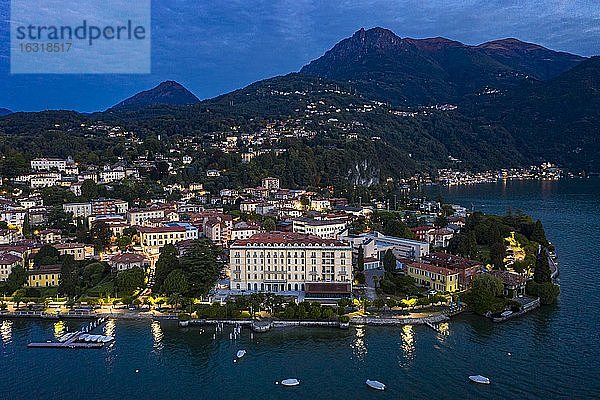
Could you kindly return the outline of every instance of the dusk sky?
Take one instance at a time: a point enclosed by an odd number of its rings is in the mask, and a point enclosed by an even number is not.
[[[471,44],[509,37],[540,44],[552,49],[588,56],[600,54],[600,7],[597,0],[535,1],[488,0],[437,1],[409,0],[316,1],[298,0],[247,1],[155,0],[152,4],[152,74],[137,75],[10,75],[10,1],[0,0],[0,106],[16,111],[34,111],[46,109],[72,109],[82,111],[102,110],[137,92],[152,87],[165,80],[177,80],[203,100],[239,88],[258,80],[295,71],[322,54],[340,40],[351,35],[358,29],[379,26],[391,29],[399,36],[418,38],[441,36]]]

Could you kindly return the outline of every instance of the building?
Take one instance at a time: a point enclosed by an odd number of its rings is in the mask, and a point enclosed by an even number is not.
[[[199,231],[198,227],[186,222],[171,222],[164,225],[170,227],[176,226],[183,227],[187,230],[186,231],[185,240],[195,240],[199,238]]]
[[[37,173],[39,174],[32,175],[30,181],[30,187],[33,189],[43,188],[55,186],[61,179],[61,174],[57,173]]]
[[[65,213],[71,213],[73,216],[73,218],[86,218],[92,214],[92,203],[67,203],[63,205],[63,209]]]
[[[352,250],[350,246],[340,241],[333,239],[323,239],[315,236],[284,232],[258,233],[248,239],[235,241],[230,248],[230,262],[229,266],[230,280],[230,286],[231,290],[276,292],[297,291],[305,291],[307,283],[321,283],[320,290],[331,289],[334,293],[340,289],[335,285],[343,283],[351,286],[344,285],[344,294],[346,289],[351,289],[352,271]]]
[[[498,278],[501,279],[504,287],[504,296],[508,298],[513,299],[517,297],[525,295],[526,286],[527,282],[527,278],[524,276],[514,272],[498,270],[493,270],[489,272],[489,273]]]
[[[480,262],[461,257],[459,256],[441,252],[435,252],[422,257],[422,261],[436,266],[453,270],[459,273],[459,287],[464,290],[470,287],[473,278],[476,274],[480,273],[484,266]]]
[[[365,257],[364,260],[364,270],[373,270],[380,269],[381,267],[381,262],[378,258],[372,257]]]
[[[267,177],[262,179],[262,187],[267,189],[270,190],[276,190],[280,189],[280,182],[279,178],[269,177]]]
[[[418,286],[442,292],[456,292],[459,288],[459,273],[455,271],[445,268],[426,263],[416,262],[412,262],[407,264],[405,272],[409,276],[414,278]]]
[[[323,211],[331,209],[331,204],[329,200],[327,199],[311,199],[310,202],[310,209],[316,211]]]
[[[144,256],[140,254],[132,253],[123,253],[114,256],[109,260],[109,264],[112,268],[118,272],[126,270],[137,267],[145,271],[149,265],[148,259]]]
[[[240,222],[235,224],[231,230],[231,240],[234,241],[245,239],[248,239],[258,233],[263,232],[262,226],[254,224],[249,224],[245,222]]]
[[[429,254],[429,243],[408,239],[388,236],[376,231],[369,233],[365,233],[357,235],[350,235],[345,231],[337,237],[343,241],[347,241],[351,243],[355,252],[361,245],[364,250],[365,257],[374,257],[383,260],[384,253],[390,248],[397,258],[404,258],[412,260],[420,260],[425,255]]]
[[[118,199],[101,198],[99,199],[95,199],[91,201],[92,215],[124,214],[128,212],[129,205],[126,201]]]
[[[153,219],[164,219],[165,215],[166,209],[162,207],[153,207],[155,208],[137,209],[132,209],[127,212],[127,218],[128,222],[132,225],[142,225],[145,221]]]
[[[55,158],[37,158],[30,161],[31,169],[34,171],[49,171],[54,170],[61,171],[65,171],[67,167],[67,160]]]
[[[5,282],[15,266],[20,265],[22,261],[22,258],[8,252],[2,252],[0,255],[0,282]]]
[[[299,218],[294,220],[293,221],[293,232],[312,235],[327,239],[334,239],[347,228],[347,220],[318,220],[307,218]]]
[[[158,254],[161,248],[168,244],[173,244],[185,240],[186,234],[186,228],[179,226],[144,227],[146,226],[137,228],[140,234],[140,243],[144,252],[150,254]]]
[[[39,232],[38,233],[41,243],[46,244],[54,244],[60,242],[62,238],[62,235],[61,230],[55,229],[46,229]]]
[[[27,283],[28,287],[54,287],[58,286],[60,282],[61,270],[61,265],[44,265],[46,266],[41,266],[36,269],[28,271],[28,279]]]
[[[19,234],[18,230],[12,229],[0,229],[0,244],[2,245],[9,244],[15,242],[20,235]]]
[[[62,244],[58,244],[54,246],[58,251],[60,255],[69,255],[73,256],[74,260],[79,261],[89,258],[93,257],[94,253],[93,247],[82,243],[66,243]]]

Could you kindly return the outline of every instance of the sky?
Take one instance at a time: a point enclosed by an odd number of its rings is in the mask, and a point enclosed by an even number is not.
[[[151,72],[139,74],[10,74],[10,0],[0,0],[0,106],[15,111],[37,111],[47,109],[69,109],[87,112],[103,110],[140,91],[148,89],[165,80],[177,80],[201,99],[210,98],[243,87],[255,81],[296,71],[359,29],[380,26],[390,29],[401,37],[421,38],[442,36],[468,44],[479,44],[487,41],[509,37],[539,44],[552,49],[587,56],[600,55],[600,3],[596,0],[442,0],[364,0],[356,1],[336,0],[232,0],[207,1],[201,0],[152,0],[151,25]]]

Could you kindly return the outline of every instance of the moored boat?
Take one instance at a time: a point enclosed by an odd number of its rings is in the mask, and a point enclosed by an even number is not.
[[[472,375],[474,376],[469,376],[469,379],[473,382],[481,384],[490,384],[490,382],[491,382],[489,378],[479,375]]]
[[[383,391],[386,387],[386,385],[376,380],[372,380],[368,379],[366,380],[366,384],[370,387],[374,389]]]
[[[282,379],[281,384],[284,386],[288,386],[288,387],[292,386],[296,386],[300,384],[299,380],[298,380],[294,378],[291,378],[283,380]]]

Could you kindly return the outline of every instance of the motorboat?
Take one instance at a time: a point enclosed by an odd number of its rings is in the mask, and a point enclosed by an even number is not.
[[[299,385],[300,381],[294,378],[290,378],[288,379],[282,380],[281,383],[284,386],[289,386],[287,387],[295,386]]]
[[[243,357],[246,353],[246,350],[239,350],[236,355],[236,356],[238,359]]]
[[[501,313],[502,318],[503,317],[507,317],[511,315],[512,313],[513,315],[513,311],[509,310],[507,310]]]
[[[386,385],[376,380],[372,380],[368,379],[366,380],[366,384],[370,387],[374,389],[383,391],[386,387]]]
[[[473,382],[481,384],[489,384],[491,383],[489,378],[479,375],[472,375],[474,376],[469,376],[469,379]]]

